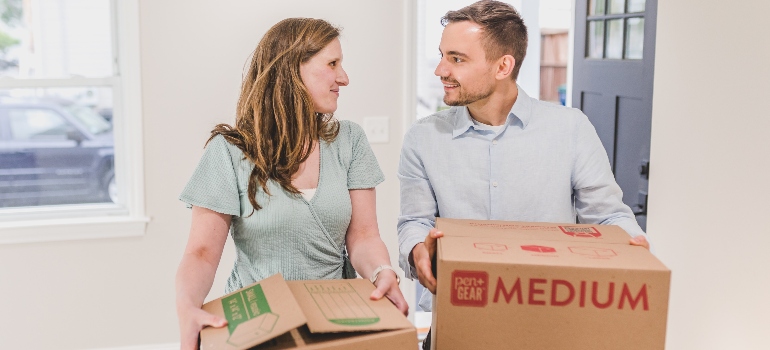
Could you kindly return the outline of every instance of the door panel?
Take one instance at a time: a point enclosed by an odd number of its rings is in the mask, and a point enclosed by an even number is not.
[[[605,94],[583,91],[581,101],[582,111],[586,114],[591,122],[594,126],[600,139],[608,154],[611,165],[614,169],[614,154],[615,132],[615,116],[613,112],[614,108],[613,100],[613,96],[609,96]]]
[[[573,105],[583,111],[595,127],[609,158],[617,181],[624,193],[623,200],[637,214],[637,221],[646,230],[646,212],[654,67],[657,0],[575,0],[575,45],[573,74]]]

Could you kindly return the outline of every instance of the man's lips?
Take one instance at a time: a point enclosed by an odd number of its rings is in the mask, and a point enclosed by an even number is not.
[[[442,83],[444,87],[445,90],[454,88],[459,87],[459,84],[455,82],[442,81]]]

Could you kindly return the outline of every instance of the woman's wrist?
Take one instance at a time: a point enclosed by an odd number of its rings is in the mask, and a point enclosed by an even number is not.
[[[379,276],[383,273],[387,273],[388,270],[391,271],[396,278],[397,283],[401,284],[400,283],[400,278],[393,267],[389,265],[379,265],[373,272],[370,278],[370,281],[374,284],[376,284],[376,281],[381,277]]]

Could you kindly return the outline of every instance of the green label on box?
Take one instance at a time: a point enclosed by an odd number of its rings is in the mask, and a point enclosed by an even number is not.
[[[240,292],[224,298],[222,300],[225,317],[228,322],[228,328],[231,335],[234,332],[238,325],[266,313],[272,313],[263,291],[261,285],[256,285]]]

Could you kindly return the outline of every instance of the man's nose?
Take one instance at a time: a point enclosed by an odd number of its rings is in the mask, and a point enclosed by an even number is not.
[[[448,73],[446,68],[445,67],[444,61],[445,60],[441,59],[438,64],[434,72],[435,75],[440,77],[444,77],[448,76]]]

